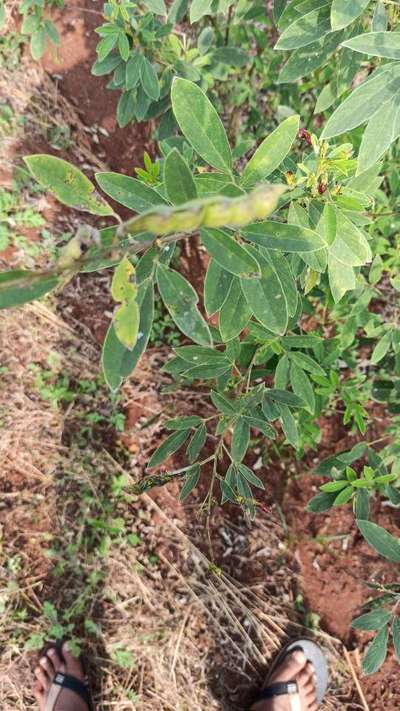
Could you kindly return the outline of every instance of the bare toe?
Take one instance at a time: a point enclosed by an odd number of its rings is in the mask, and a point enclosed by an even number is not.
[[[49,678],[44,670],[41,666],[37,666],[35,670],[35,675],[38,681],[44,692],[49,688],[50,682]]]
[[[305,667],[307,662],[306,658],[303,652],[299,650],[297,650],[292,653],[287,655],[282,662],[277,668],[267,683],[273,683],[280,680],[282,682],[295,680]]]
[[[40,659],[39,664],[42,669],[46,674],[48,678],[49,681],[51,681],[54,675],[55,671],[52,663],[50,659],[46,656],[45,656]]]
[[[55,647],[53,647],[48,651],[47,655],[50,659],[53,667],[54,668],[54,672],[63,671],[65,670],[65,666],[60,656],[60,655]]]
[[[82,665],[80,661],[77,657],[73,656],[69,649],[67,641],[62,647],[62,653],[63,657],[66,667],[67,672],[78,679],[83,681],[85,676]]]

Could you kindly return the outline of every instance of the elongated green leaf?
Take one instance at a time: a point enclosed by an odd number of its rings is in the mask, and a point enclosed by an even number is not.
[[[156,14],[161,15],[166,15],[166,6],[164,0],[143,0],[144,3],[149,9],[150,10]]]
[[[392,341],[392,332],[390,331],[385,333],[383,337],[379,340],[374,349],[371,356],[371,363],[375,364],[379,363],[386,355],[391,345]]]
[[[154,308],[154,293],[152,279],[146,279],[138,288],[138,292],[137,299],[140,310],[140,314],[139,329],[136,344],[132,351],[124,347],[117,337],[114,327],[111,323],[103,345],[102,358],[102,365],[105,379],[109,387],[114,391],[118,390],[122,382],[135,368],[147,345],[151,330],[153,320]]]
[[[305,47],[300,47],[292,52],[289,59],[280,72],[278,79],[278,83],[286,83],[293,82],[304,76],[308,76],[314,71],[325,64],[328,57],[332,54],[342,41],[343,37],[343,31],[328,34],[324,38],[310,44]]]
[[[183,134],[199,155],[210,165],[224,172],[230,173],[232,165],[232,156],[226,133],[222,123],[216,111],[202,90],[194,83],[181,78],[175,78],[172,87],[171,96],[173,112]]]
[[[378,70],[352,92],[350,96],[336,109],[328,121],[322,134],[322,138],[327,139],[351,130],[362,124],[371,118],[376,111],[400,89],[400,66],[396,64],[391,64]]]
[[[297,115],[290,117],[285,120],[268,136],[263,141],[245,167],[241,182],[243,186],[248,187],[269,176],[282,162],[289,152],[296,138],[299,127],[300,117]]]
[[[258,321],[268,329],[274,333],[282,335],[285,333],[288,321],[288,311],[286,299],[281,283],[277,276],[275,271],[265,258],[254,249],[253,255],[256,256],[261,268],[261,278],[257,279],[242,279],[241,282],[243,292],[251,310]]]
[[[124,347],[132,351],[136,344],[139,331],[140,312],[138,304],[136,300],[136,294],[127,301],[121,304],[116,310],[113,317],[113,323],[116,335]]]
[[[393,622],[392,627],[393,642],[394,648],[395,653],[397,661],[400,661],[400,618],[396,617]]]
[[[252,314],[241,288],[240,280],[235,277],[232,281],[228,295],[220,311],[219,322],[219,327],[222,338],[224,342],[228,342],[240,334],[246,326]]]
[[[394,562],[400,562],[400,541],[383,528],[369,521],[363,520],[357,520],[357,524],[362,534],[371,547],[375,549],[382,556]]]
[[[400,100],[400,91],[397,91],[391,99],[383,104],[381,108],[371,117],[364,132],[359,152],[357,171],[357,176],[376,164],[388,149],[395,137],[397,113]]]
[[[370,675],[376,672],[382,665],[386,658],[388,641],[388,627],[384,626],[378,633],[370,644],[364,657],[362,663],[362,667],[363,671],[366,675]]]
[[[192,365],[197,365],[214,361],[225,361],[226,357],[224,353],[213,348],[200,346],[183,346],[183,347],[174,348],[175,354]]]
[[[261,253],[267,260],[274,270],[279,280],[286,299],[288,312],[289,316],[293,317],[296,313],[298,302],[298,293],[292,271],[286,257],[278,251],[261,248]]]
[[[325,372],[319,364],[315,360],[305,353],[297,351],[291,351],[288,355],[291,361],[295,363],[299,367],[313,374],[321,376],[325,376]]]
[[[320,513],[330,509],[333,505],[333,503],[336,497],[336,493],[321,492],[314,497],[310,500],[307,506],[307,510],[313,513]]]
[[[250,468],[243,464],[238,464],[238,473],[242,476],[251,484],[255,486],[260,489],[265,489],[264,485],[261,479],[256,475],[254,473]]]
[[[179,205],[183,203],[188,202],[197,198],[197,190],[190,170],[185,160],[181,154],[177,149],[173,149],[168,155],[164,164],[164,181],[166,193],[171,203],[175,205]]]
[[[24,160],[33,176],[43,188],[50,191],[62,203],[77,209],[104,216],[113,214],[112,208],[97,194],[91,181],[76,167],[64,160],[50,155],[42,154],[36,154],[25,157]]]
[[[191,441],[190,439],[186,452],[190,463],[195,462],[198,457],[206,441],[207,435],[207,430],[205,425],[201,424],[196,430],[192,436]]]
[[[200,466],[196,465],[188,470],[186,476],[186,480],[182,488],[180,493],[179,500],[182,501],[186,499],[187,497],[197,485],[200,477]]]
[[[40,27],[32,33],[30,41],[30,47],[32,58],[37,61],[41,58],[45,50],[46,34],[44,27]]]
[[[117,202],[134,211],[140,213],[149,210],[158,205],[165,205],[166,201],[153,189],[135,178],[112,172],[106,172],[104,173],[98,173],[94,176],[99,186],[106,194]]]
[[[212,229],[201,229],[201,239],[209,254],[223,269],[239,277],[245,278],[259,276],[261,272],[258,262],[245,247],[241,246],[234,238],[222,230]]]
[[[228,295],[233,276],[232,274],[221,267],[216,260],[211,259],[208,266],[204,286],[204,303],[207,314],[211,315],[219,311],[224,303]]]
[[[313,414],[315,410],[315,400],[314,389],[309,378],[304,371],[304,370],[294,363],[292,363],[290,369],[290,382],[294,392],[298,397],[302,399],[306,406],[308,411]]]
[[[204,16],[211,13],[211,6],[213,0],[192,0],[190,10],[190,22],[194,23],[200,20]]]
[[[398,60],[400,57],[400,32],[383,31],[365,33],[352,38],[342,44],[354,51],[369,55],[389,58]]]
[[[151,100],[156,101],[160,98],[160,87],[156,72],[153,66],[149,60],[143,54],[139,69],[141,83],[146,94]]]
[[[201,417],[197,416],[182,416],[166,421],[165,424],[166,429],[179,430],[188,429],[199,426],[202,422]]]
[[[372,26],[372,32],[386,32],[388,25],[388,18],[386,12],[385,5],[383,0],[378,0],[375,9],[373,17]]]
[[[295,394],[290,392],[291,391],[276,389],[268,389],[266,392],[267,396],[273,400],[287,405],[291,407],[304,407],[304,399]]]
[[[229,417],[236,414],[236,410],[234,402],[233,402],[221,394],[215,391],[211,391],[210,396],[213,403],[215,407],[219,410],[225,415]]]
[[[178,327],[187,336],[200,345],[212,345],[212,340],[211,335],[207,324],[201,315],[196,305],[198,301],[198,296],[193,288],[187,280],[180,274],[159,264],[157,271],[157,281],[161,296],[171,316]]]
[[[331,22],[333,30],[338,30],[347,26],[360,16],[367,7],[371,0],[333,0],[331,11]]]
[[[248,423],[241,417],[236,424],[233,430],[231,448],[231,452],[233,459],[236,463],[240,463],[246,454],[248,448],[250,436],[250,428]]]
[[[346,266],[362,266],[371,260],[372,256],[370,248],[367,240],[363,233],[353,223],[342,210],[336,209],[336,237],[329,249],[329,257],[333,257]]]
[[[330,14],[330,4],[326,4],[321,7],[301,16],[286,29],[280,37],[275,47],[278,50],[287,50],[296,49],[310,44],[322,38],[331,31]]]
[[[0,273],[0,309],[8,308],[21,305],[28,302],[38,299],[54,289],[58,284],[59,280],[58,276],[51,274],[41,274],[18,269],[17,270]]]
[[[383,609],[378,609],[364,614],[357,618],[352,621],[352,627],[355,629],[359,629],[367,631],[372,631],[380,629],[388,623],[390,619],[390,613]]]
[[[242,228],[241,232],[246,239],[269,249],[275,249],[284,252],[312,252],[320,249],[326,247],[326,243],[318,233],[310,229],[301,226],[271,221],[255,223]]]
[[[299,445],[299,436],[298,431],[297,424],[287,404],[281,403],[276,403],[279,410],[282,429],[289,443],[296,449]]]
[[[112,72],[116,67],[120,65],[122,61],[120,56],[116,54],[108,55],[105,59],[101,61],[97,60],[93,65],[91,69],[91,74],[95,76],[103,76],[108,74]]]
[[[353,267],[345,264],[341,261],[337,260],[333,255],[329,254],[328,257],[328,273],[330,289],[335,303],[339,302],[346,292],[355,289],[356,285],[356,281],[354,269]]]
[[[181,447],[188,438],[190,430],[180,430],[167,437],[164,441],[156,450],[148,463],[147,468],[152,468],[158,466]]]

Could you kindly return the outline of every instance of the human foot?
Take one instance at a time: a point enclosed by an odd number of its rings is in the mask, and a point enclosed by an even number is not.
[[[35,670],[36,681],[33,690],[34,694],[39,706],[39,711],[90,711],[90,697],[85,682],[85,677],[81,662],[71,654],[65,642],[59,652],[54,646],[39,660],[39,664]]]
[[[285,656],[283,660],[268,679],[267,687],[277,684],[291,682],[296,682],[298,692],[293,694],[286,693],[263,699],[258,701],[251,707],[251,711],[316,711],[318,707],[316,695],[316,675],[312,664],[308,662],[306,656],[300,649]]]

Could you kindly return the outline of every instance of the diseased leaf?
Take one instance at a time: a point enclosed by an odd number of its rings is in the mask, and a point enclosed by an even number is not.
[[[342,41],[344,34],[340,30],[339,32],[333,32],[307,46],[298,48],[292,52],[287,62],[282,69],[278,78],[278,83],[285,83],[294,82],[304,76],[308,76],[314,71],[325,64],[328,58],[337,48]],[[315,113],[319,113],[316,109]]]
[[[60,202],[76,209],[104,216],[113,214],[113,210],[96,192],[92,183],[78,168],[64,160],[51,155],[41,154],[26,156],[24,160],[33,176],[45,190],[51,191]]]
[[[266,178],[280,165],[289,152],[296,138],[299,127],[300,117],[297,115],[289,117],[285,120],[270,134],[265,138],[245,167],[241,180],[241,184],[246,187],[253,185],[257,182]]]
[[[352,266],[346,265],[341,261],[337,260],[333,255],[329,254],[328,257],[328,272],[330,289],[335,303],[338,303],[342,298],[346,292],[355,289],[356,283],[354,268]]]
[[[190,463],[194,462],[198,457],[206,441],[207,435],[207,430],[205,425],[201,424],[196,430],[193,434],[186,451]]]
[[[233,275],[221,267],[216,260],[210,259],[205,279],[204,290],[204,302],[206,311],[209,316],[219,311],[227,298],[233,277]]]
[[[391,616],[389,612],[384,609],[377,609],[362,615],[352,621],[352,625],[351,626],[355,629],[359,629],[367,631],[372,631],[379,630],[389,622]]]
[[[140,213],[145,212],[158,205],[165,205],[166,201],[157,191],[144,183],[132,177],[112,172],[96,173],[95,175],[96,181],[101,189],[110,197],[117,202],[134,211]]]
[[[182,488],[180,493],[179,500],[182,501],[186,499],[187,497],[197,485],[200,477],[200,466],[196,465],[187,471],[186,476],[186,480]]]
[[[182,132],[197,153],[210,165],[217,169],[230,173],[232,166],[232,156],[226,133],[218,114],[202,90],[193,82],[180,78],[175,78],[172,87],[171,96],[173,111]]]
[[[57,287],[59,280],[59,276],[52,274],[42,274],[19,269],[0,273],[0,309],[8,308],[21,305],[40,298]]]
[[[343,42],[343,45],[354,51],[372,56],[376,56],[400,60],[400,32],[384,31],[374,31],[376,32],[364,33]]]
[[[213,229],[201,229],[201,239],[209,254],[223,269],[239,277],[245,278],[259,276],[261,272],[259,265],[257,261],[246,248],[239,244],[235,239],[223,230]]]
[[[280,37],[274,48],[278,50],[287,50],[296,49],[310,44],[322,38],[331,31],[330,14],[330,5],[329,3],[299,17],[296,21],[289,25]]]

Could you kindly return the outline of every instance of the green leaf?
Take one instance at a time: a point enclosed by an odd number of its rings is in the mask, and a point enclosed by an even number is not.
[[[312,230],[298,225],[294,225],[272,221],[266,221],[251,224],[241,230],[244,237],[249,241],[253,242],[269,249],[274,249],[284,252],[315,251],[327,246],[325,242],[319,234]]]
[[[32,33],[30,41],[30,48],[31,54],[33,59],[37,61],[41,58],[45,50],[46,32],[43,26],[40,27]]]
[[[226,361],[226,357],[224,353],[215,349],[210,347],[194,346],[182,346],[174,349],[177,356],[194,365],[197,365],[205,363],[210,363],[214,361]]]
[[[244,418],[240,418],[234,427],[232,436],[231,453],[233,459],[236,463],[240,463],[246,454],[249,445],[250,433],[250,427]]]
[[[189,442],[186,452],[190,463],[194,462],[198,457],[206,441],[207,435],[207,430],[205,425],[201,424],[196,430],[192,436]]]
[[[331,11],[331,24],[333,30],[337,30],[347,26],[360,16],[367,7],[371,0],[333,0]]]
[[[211,315],[219,311],[227,298],[233,277],[233,275],[221,267],[216,260],[211,259],[208,266],[204,284],[204,303],[207,314]]]
[[[388,351],[391,345],[392,341],[392,332],[388,331],[378,342],[375,347],[372,353],[371,358],[371,363],[376,364],[380,362],[384,358]]]
[[[166,6],[164,0],[143,0],[144,4],[148,7],[150,11],[154,12],[156,14],[165,16],[167,13]]]
[[[373,32],[383,32],[387,30],[388,22],[388,18],[386,12],[385,6],[383,0],[378,0],[375,8],[372,23],[372,28]]]
[[[295,281],[287,257],[277,251],[261,248],[260,251],[269,263],[279,280],[286,299],[288,312],[289,316],[294,317],[296,313],[298,304],[298,293]]]
[[[181,78],[175,78],[172,87],[171,96],[173,111],[182,132],[199,156],[214,168],[230,173],[232,166],[232,156],[226,133],[222,123],[215,109],[204,93],[196,84]]]
[[[164,164],[164,181],[166,193],[171,203],[177,205],[197,199],[197,189],[190,170],[184,158],[175,147],[168,155]]]
[[[244,464],[238,464],[238,473],[242,476],[251,484],[255,486],[260,489],[265,489],[264,485],[262,481],[259,477],[255,475],[253,471]]]
[[[97,60],[93,65],[91,69],[91,74],[94,76],[103,76],[108,74],[112,72],[115,68],[121,64],[121,57],[116,54],[109,55],[103,60]]]
[[[299,445],[299,435],[297,425],[292,413],[287,405],[282,403],[277,403],[278,408],[280,413],[280,418],[282,426],[282,429],[289,443],[296,449]]]
[[[187,498],[187,497],[197,485],[200,477],[200,466],[196,465],[189,469],[186,474],[186,480],[182,488],[180,493],[179,500],[182,501]]]
[[[392,632],[394,649],[397,661],[400,661],[400,618],[396,617],[393,622],[392,627]]]
[[[400,66],[396,64],[390,64],[376,71],[352,92],[348,98],[337,108],[327,122],[322,134],[323,139],[331,138],[353,129],[370,119],[376,111],[400,89]]]
[[[304,370],[320,376],[326,376],[325,372],[319,364],[312,358],[308,355],[304,353],[296,351],[291,351],[288,355],[291,361]]]
[[[363,674],[370,675],[376,672],[382,665],[386,658],[388,641],[388,627],[384,626],[378,633],[371,642],[363,659],[362,664]]]
[[[400,90],[389,101],[385,102],[382,106],[371,118],[363,134],[358,159],[357,176],[370,168],[377,163],[388,149],[395,138],[395,131],[400,95]]]
[[[372,259],[371,249],[366,238],[359,228],[355,226],[351,220],[346,216],[342,210],[336,209],[336,237],[329,249],[328,262],[330,257],[332,257],[340,262],[345,266],[363,266]]]
[[[229,417],[236,414],[236,410],[234,402],[231,401],[227,398],[219,393],[215,391],[211,391],[210,395],[212,402],[216,408],[218,410]]]
[[[128,38],[124,31],[121,31],[118,36],[118,49],[121,57],[124,61],[125,62],[128,60],[130,51],[130,47]]]
[[[288,384],[289,376],[289,368],[290,364],[287,354],[281,357],[275,370],[274,381],[275,388],[278,389],[284,390]]]
[[[354,513],[356,518],[362,520],[368,520],[369,514],[369,495],[365,488],[357,491],[355,498]]]
[[[275,271],[264,257],[254,249],[253,253],[259,263],[261,270],[261,278],[257,279],[241,279],[241,283],[242,289],[250,309],[258,321],[268,329],[274,333],[281,335],[285,333],[288,322],[288,309],[284,291]]]
[[[393,536],[383,528],[369,521],[363,520],[357,520],[357,524],[362,534],[371,547],[375,549],[382,556],[396,563],[400,562],[400,543],[398,539]]]
[[[142,54],[142,60],[139,67],[140,79],[144,90],[147,95],[151,100],[156,101],[160,98],[160,87],[156,72],[153,66],[149,60]]]
[[[165,428],[175,430],[189,429],[198,426],[202,424],[202,418],[198,416],[182,416],[169,420],[165,421]]]
[[[278,84],[293,82],[304,76],[308,76],[317,69],[325,64],[328,58],[335,50],[341,42],[343,38],[343,32],[335,32],[327,35],[322,39],[312,43],[304,47],[300,47],[292,52],[289,59],[280,72],[278,79]],[[317,108],[314,113],[318,113]]]
[[[180,22],[186,14],[189,2],[189,0],[173,0],[169,10],[168,17],[168,22],[174,25],[175,24]]]
[[[53,274],[41,274],[18,269],[16,270],[0,273],[0,309],[8,308],[21,305],[40,298],[57,287],[59,281],[59,277]]]
[[[276,389],[266,389],[266,395],[273,400],[287,405],[290,407],[304,407],[304,402],[302,398],[291,392],[286,390]]]
[[[224,47],[218,47],[212,50],[208,55],[212,61],[212,62],[224,64],[234,67],[240,68],[248,64],[250,59],[248,53],[238,48],[226,46]]]
[[[57,28],[53,22],[49,20],[45,20],[45,28],[47,35],[52,43],[56,45],[60,44],[60,37]]]
[[[205,15],[211,14],[211,8],[213,0],[192,0],[190,10],[190,21],[192,24],[200,20]]]
[[[331,31],[330,16],[330,4],[327,4],[301,16],[294,22],[283,32],[275,46],[276,50],[289,50],[294,49],[308,45],[320,39]]]
[[[354,491],[352,486],[348,486],[342,490],[336,497],[333,504],[335,506],[337,506],[345,504],[349,502],[353,495],[353,491]]]
[[[113,214],[113,209],[97,194],[91,181],[76,167],[64,160],[51,155],[41,154],[26,156],[24,160],[33,176],[45,190],[50,191],[62,203],[77,209],[104,216]]]
[[[329,254],[328,257],[328,273],[330,289],[335,303],[338,303],[347,291],[350,291],[356,288],[356,282],[354,269],[352,266],[346,265],[341,261],[337,260],[333,255]]]
[[[321,513],[331,508],[336,497],[336,493],[329,493],[323,492],[318,494],[310,500],[307,506],[307,510],[313,513]]]
[[[126,126],[135,118],[137,107],[135,99],[134,92],[130,91],[124,91],[121,95],[118,102],[117,109],[117,120],[119,128],[123,128]]]
[[[136,179],[128,176],[112,172],[95,173],[96,181],[101,189],[110,197],[117,202],[134,211],[140,213],[147,211],[158,205],[163,205],[167,204],[163,197],[155,190],[147,185]]]
[[[166,438],[162,444],[156,449],[148,463],[147,468],[152,468],[158,466],[181,447],[188,438],[190,430],[179,430]]]
[[[187,336],[200,345],[212,345],[212,340],[211,335],[207,324],[201,315],[196,305],[199,297],[189,282],[179,273],[159,264],[157,270],[157,281],[161,296],[171,316],[178,327]]]
[[[288,154],[296,138],[299,127],[300,118],[297,114],[285,120],[268,136],[263,141],[245,167],[242,177],[241,182],[244,187],[248,187],[269,176],[282,162]]]
[[[117,391],[123,380],[125,378],[132,373],[146,348],[150,334],[153,320],[154,310],[154,293],[152,279],[147,279],[141,283],[138,289],[137,301],[140,309],[140,315],[139,330],[136,345],[132,351],[124,347],[117,337],[114,327],[111,323],[103,345],[102,358],[102,365],[105,379],[111,390]]]
[[[378,630],[385,626],[389,622],[391,617],[390,613],[383,609],[377,609],[362,615],[359,617],[353,620],[351,625],[354,629],[358,629],[368,631],[373,631]]]
[[[312,415],[315,411],[315,400],[314,389],[308,377],[302,368],[292,362],[290,369],[290,382],[294,392],[302,401],[302,406],[306,406],[307,409]]]
[[[246,326],[252,314],[251,310],[248,305],[245,297],[242,291],[239,279],[234,278],[231,283],[228,295],[224,303],[221,308],[219,318],[219,327],[222,338],[224,342],[228,342],[240,334]]]
[[[216,229],[201,229],[201,239],[209,254],[223,269],[239,277],[248,278],[252,278],[261,274],[261,270],[257,260],[253,257],[247,249],[238,243],[235,239],[222,230]]]
[[[330,493],[333,492],[337,492],[343,490],[343,489],[348,487],[348,481],[346,480],[337,480],[339,481],[334,481],[328,482],[320,486],[321,491]]]
[[[140,79],[140,68],[142,61],[142,55],[135,53],[131,54],[126,64],[125,71],[125,87],[127,91],[134,89],[138,83]]]
[[[384,31],[378,31],[376,32],[364,33],[350,39],[342,44],[354,51],[372,56],[376,56],[400,60],[400,32]]]

